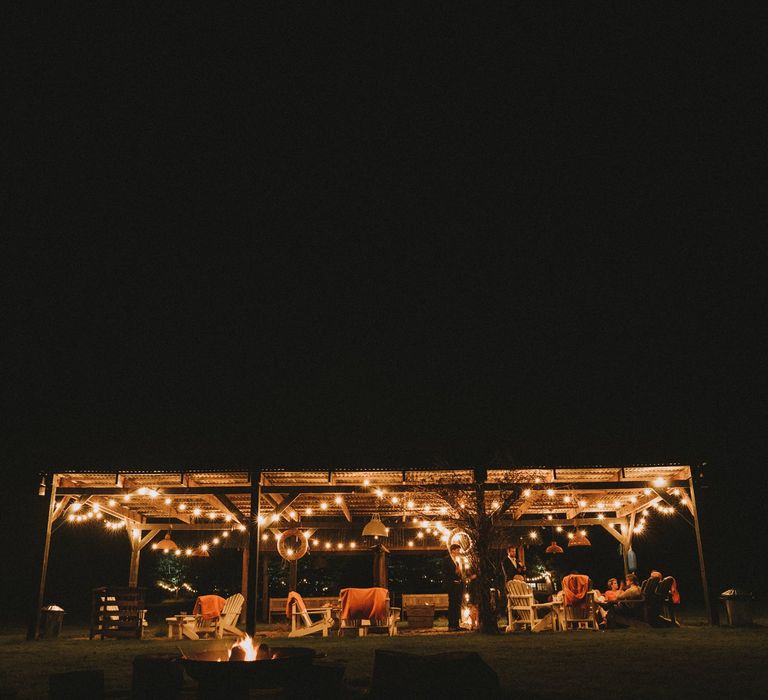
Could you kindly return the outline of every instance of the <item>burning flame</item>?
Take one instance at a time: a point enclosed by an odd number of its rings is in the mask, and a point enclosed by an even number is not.
[[[260,645],[253,645],[253,639],[247,635],[244,639],[234,644],[230,649],[229,656],[229,660],[253,661],[257,660],[257,655]]]

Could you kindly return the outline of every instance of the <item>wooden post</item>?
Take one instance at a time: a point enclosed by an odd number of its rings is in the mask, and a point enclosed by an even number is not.
[[[141,531],[136,527],[137,523],[128,523],[126,530],[130,540],[131,548],[131,554],[128,585],[131,589],[138,586],[138,581],[139,567],[141,548]]]
[[[262,595],[261,599],[262,603],[262,621],[269,622],[269,604],[270,600],[269,589],[269,566],[270,556],[266,553],[263,557],[262,568]]]
[[[719,617],[717,611],[711,606],[710,591],[705,566],[702,538],[701,535],[699,511],[696,500],[693,475],[692,473],[689,482],[692,515],[694,519],[694,526],[697,545],[698,557],[706,614],[709,624],[714,625],[719,625]]]
[[[297,560],[293,560],[289,562],[289,591],[296,591],[297,585]]]
[[[260,503],[261,481],[261,469],[253,469],[250,473],[250,517],[248,525],[248,548],[249,552],[245,590],[247,591],[246,614],[246,631],[249,636],[254,637],[257,618],[258,567],[259,553],[259,524],[258,520]]]
[[[245,599],[247,606],[248,588],[248,571],[249,551],[247,542],[242,551],[241,587],[241,592]]]
[[[27,633],[27,640],[38,639],[42,608],[44,603],[50,545],[55,505],[56,487],[56,482],[53,474],[46,474],[44,480],[46,492],[48,499],[47,521],[40,567],[40,578],[35,605],[35,609],[31,611]]]

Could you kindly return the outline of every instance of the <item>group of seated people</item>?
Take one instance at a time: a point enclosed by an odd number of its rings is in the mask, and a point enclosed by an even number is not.
[[[642,620],[654,626],[676,624],[673,609],[670,619],[662,616],[662,608],[679,604],[680,600],[675,579],[671,577],[664,578],[661,572],[653,570],[650,574],[649,578],[641,583],[636,573],[629,573],[622,581],[611,577],[607,582],[607,589],[603,592],[594,588],[589,578],[573,571],[562,581],[565,585],[570,578],[583,590],[576,592],[590,594],[595,604],[600,626],[604,628],[613,628],[624,627],[633,620]],[[561,590],[552,596],[553,600],[561,603],[573,598],[572,591]]]

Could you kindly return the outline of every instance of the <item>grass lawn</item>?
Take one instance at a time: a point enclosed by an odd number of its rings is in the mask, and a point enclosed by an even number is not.
[[[489,637],[476,634],[403,634],[393,638],[375,635],[367,638],[306,638],[299,640],[272,637],[267,641],[273,645],[311,646],[326,653],[328,658],[347,662],[346,681],[362,687],[370,681],[375,649],[384,648],[419,653],[465,650],[477,651],[497,672],[505,689],[513,695],[531,698],[597,698],[601,697],[642,698],[658,697],[691,698],[727,697],[752,698],[768,696],[768,626],[741,629],[688,626],[678,630],[620,630],[604,632],[540,633],[519,633]],[[132,659],[136,654],[173,651],[176,643],[164,639],[91,641],[68,636],[55,640],[25,643],[20,630],[0,634],[0,689],[18,689],[20,698],[46,698],[48,673],[93,668],[104,669],[110,698],[128,698]],[[180,645],[188,652],[223,642],[186,642]],[[68,635],[85,633],[85,629],[69,630]],[[194,697],[194,682],[189,681],[190,697]]]

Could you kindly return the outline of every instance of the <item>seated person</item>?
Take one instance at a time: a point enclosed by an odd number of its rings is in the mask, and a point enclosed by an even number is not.
[[[616,578],[610,578],[607,582],[607,588],[602,598],[603,600],[600,602],[614,602],[617,600],[618,594],[620,590],[619,584]]]
[[[606,617],[608,627],[619,627],[619,622],[616,617],[625,616],[636,617],[642,614],[642,606],[637,604],[637,601],[642,601],[643,595],[639,585],[638,577],[635,574],[631,573],[627,575],[625,580],[626,584],[625,589],[616,593],[616,599],[614,603],[609,602]]]

